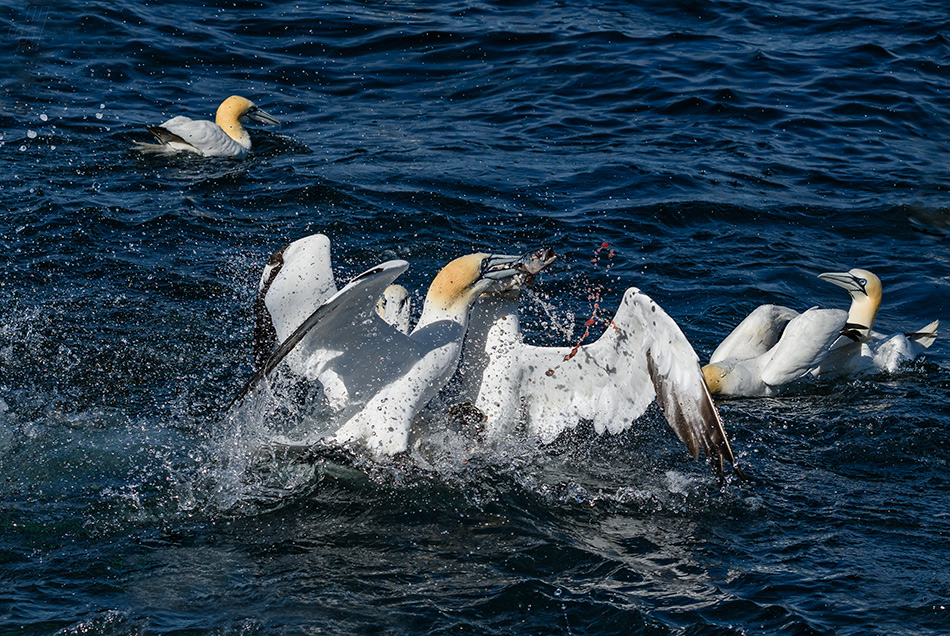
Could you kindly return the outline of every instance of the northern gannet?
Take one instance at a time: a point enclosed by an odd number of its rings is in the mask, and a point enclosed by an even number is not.
[[[377,302],[376,312],[384,321],[390,324],[403,334],[408,334],[411,329],[410,319],[411,315],[411,300],[408,290],[401,285],[391,284],[384,292]]]
[[[256,366],[260,367],[277,345],[285,340],[321,305],[339,291],[332,270],[330,239],[322,234],[313,234],[294,241],[271,255],[262,273],[254,306],[255,322],[254,342]],[[408,333],[411,305],[407,290],[402,285],[392,285],[384,291],[377,304],[377,312],[386,321],[404,333]],[[291,367],[298,375],[303,375],[302,362],[293,351],[287,359]]]
[[[403,260],[389,261],[362,273],[319,306],[267,359],[248,383],[238,399],[254,388],[292,352],[306,376],[320,383],[335,414],[327,429],[308,442],[330,439],[338,444],[362,440],[375,454],[392,455],[406,450],[412,422],[418,412],[442,389],[456,371],[472,305],[482,293],[515,288],[555,260],[552,250],[544,250],[520,257],[479,253],[458,258],[444,267],[430,285],[418,323],[408,336],[381,319],[376,311],[378,298],[409,265]]]
[[[834,377],[882,372],[893,373],[904,363],[913,360],[934,342],[939,321],[935,320],[916,332],[887,336],[873,331],[872,328],[882,300],[882,283],[876,275],[867,270],[856,268],[847,272],[821,273],[818,277],[847,290],[852,300],[845,324],[827,356],[812,372],[818,376]]]
[[[242,158],[246,156],[251,147],[251,138],[241,123],[252,120],[262,123],[279,125],[279,121],[274,117],[261,110],[252,102],[243,97],[234,95],[228,98],[218,107],[215,122],[204,120],[196,120],[183,116],[177,116],[158,126],[147,127],[158,140],[157,144],[137,142],[139,148],[144,151],[161,152],[189,152],[204,156],[213,156]]]
[[[716,407],[704,383],[697,356],[675,321],[644,293],[633,286],[626,291],[616,313],[603,335],[591,344],[575,347],[541,347],[523,343],[515,298],[508,294],[484,295],[475,306],[460,369],[463,396],[468,397],[486,417],[483,428],[488,438],[503,436],[525,421],[528,432],[546,443],[585,420],[590,421],[598,433],[616,433],[629,429],[655,399],[670,426],[696,459],[703,450],[720,476],[727,460],[741,476]]]
[[[812,308],[800,314],[790,308],[769,304],[760,306],[753,311],[728,335],[712,354],[710,363],[701,368],[708,388],[713,395],[753,397],[775,395],[787,384],[805,376],[824,359],[847,320],[847,313],[842,310]]]

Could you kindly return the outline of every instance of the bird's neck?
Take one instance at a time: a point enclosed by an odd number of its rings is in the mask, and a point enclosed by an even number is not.
[[[859,337],[864,338],[868,336],[873,325],[880,303],[867,296],[853,298],[848,316],[846,329],[849,330]]]
[[[449,300],[433,298],[431,294],[426,298],[420,318],[414,331],[418,331],[429,325],[441,322],[452,322],[458,324],[463,330],[467,327],[471,304],[467,298],[459,297]]]
[[[250,137],[238,118],[233,111],[227,110],[216,114],[216,124],[232,139],[245,148],[250,149],[251,143]]]

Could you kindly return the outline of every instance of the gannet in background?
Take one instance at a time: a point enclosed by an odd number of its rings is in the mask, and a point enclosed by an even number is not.
[[[475,305],[460,369],[462,391],[486,417],[483,428],[488,439],[505,435],[525,420],[528,432],[546,443],[552,441],[563,431],[574,428],[583,420],[591,421],[597,433],[617,433],[629,429],[655,399],[670,426],[695,459],[703,450],[721,477],[725,460],[730,462],[740,475],[721,420],[704,382],[697,356],[675,321],[644,293],[633,287],[627,289],[619,308],[603,335],[594,343],[577,347],[540,347],[523,343],[515,297],[509,294],[486,295]]]
[[[478,253],[458,258],[444,267],[430,285],[418,323],[408,336],[382,320],[376,312],[377,299],[409,265],[403,260],[388,261],[359,275],[311,314],[268,358],[247,384],[239,399],[255,388],[289,353],[295,353],[307,376],[321,383],[335,417],[313,442],[328,438],[339,443],[362,441],[376,454],[389,455],[405,451],[413,418],[447,383],[456,370],[472,304],[482,293],[514,288],[555,260],[553,251],[545,250],[521,257]]]
[[[787,384],[805,376],[824,359],[847,320],[847,313],[842,310],[812,308],[800,314],[790,308],[770,304],[758,307],[735,328],[716,349],[702,370],[708,388],[713,395],[753,397],[775,395]]]
[[[189,152],[204,156],[214,156],[244,158],[251,148],[251,138],[241,123],[252,120],[262,123],[279,125],[279,121],[274,117],[261,110],[252,102],[241,96],[231,96],[218,106],[215,122],[204,120],[194,120],[184,116],[177,116],[158,126],[147,127],[158,140],[157,144],[136,142],[141,150],[157,152]]]
[[[408,290],[401,285],[393,284],[386,288],[382,296],[377,300],[376,312],[384,321],[390,324],[403,334],[409,334],[411,327],[410,323],[411,301]]]
[[[819,274],[819,278],[847,290],[852,300],[845,324],[827,356],[813,371],[814,375],[831,377],[882,372],[895,373],[902,363],[912,361],[934,342],[939,321],[934,321],[916,332],[886,336],[871,330],[882,300],[882,285],[880,279],[870,271],[856,268],[848,272]]]
[[[338,289],[333,273],[329,238],[322,234],[313,234],[297,240],[277,251],[270,257],[262,273],[254,308],[255,318],[254,344],[256,367],[260,367],[279,343],[285,340],[321,305],[336,293]],[[382,318],[404,333],[408,333],[411,305],[407,290],[402,285],[393,285],[385,290],[378,303],[377,310]],[[287,360],[293,371],[303,376],[302,360],[293,352]]]

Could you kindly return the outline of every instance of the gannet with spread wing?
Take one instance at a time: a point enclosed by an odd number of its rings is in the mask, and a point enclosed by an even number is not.
[[[321,305],[338,292],[338,288],[333,272],[329,237],[322,234],[313,234],[294,241],[271,255],[262,273],[254,308],[255,318],[254,342],[256,366],[260,367],[277,345],[285,340]],[[411,305],[407,290],[402,286],[397,284],[387,287],[377,304],[377,312],[384,320],[404,333],[408,333]],[[288,357],[288,363],[298,375],[304,374],[299,357],[292,352]]]
[[[533,346],[523,342],[515,298],[508,294],[485,295],[474,308],[461,367],[463,391],[486,417],[484,428],[487,437],[506,435],[524,419],[528,432],[546,443],[554,440],[561,432],[575,427],[583,420],[591,421],[597,433],[616,433],[629,429],[655,399],[672,429],[695,458],[703,450],[721,476],[725,460],[738,471],[722,422],[703,380],[697,356],[675,321],[644,293],[633,287],[627,290],[618,310],[602,336],[593,343],[575,348]]]
[[[478,253],[458,258],[444,267],[430,285],[418,323],[409,335],[405,335],[377,315],[377,301],[409,264],[402,260],[388,261],[357,276],[312,313],[270,355],[247,384],[242,396],[255,387],[292,352],[301,370],[322,385],[335,416],[319,439],[329,438],[338,443],[361,441],[377,454],[390,455],[405,451],[413,418],[451,378],[457,367],[472,304],[482,293],[514,288],[554,260],[553,251],[545,250],[521,257]]]
[[[242,123],[252,120],[262,123],[279,125],[279,120],[260,109],[252,101],[237,95],[228,98],[218,106],[215,121],[196,120],[183,116],[177,116],[158,126],[147,127],[159,143],[136,142],[140,150],[155,152],[188,152],[203,156],[244,158],[251,148],[251,138]]]
[[[886,336],[872,330],[882,299],[882,283],[876,275],[867,270],[856,268],[846,272],[822,273],[819,278],[847,290],[852,300],[847,317],[847,321],[826,357],[813,371],[815,375],[829,377],[855,375],[881,372],[894,373],[904,363],[915,359],[934,342],[939,321],[935,320],[916,332]]]
[[[750,313],[723,341],[712,354],[710,361],[702,370],[707,386],[714,395],[745,397],[775,395],[786,385],[805,376],[824,359],[847,319],[847,313],[841,310],[812,308],[800,314],[787,307],[769,304],[760,306]]]

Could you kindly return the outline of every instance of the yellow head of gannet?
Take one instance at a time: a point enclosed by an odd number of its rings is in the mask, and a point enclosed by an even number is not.
[[[216,112],[215,122],[232,140],[249,149],[251,145],[250,137],[242,124],[250,119],[261,123],[279,125],[279,121],[274,117],[261,110],[251,101],[241,96],[233,95],[222,102]]]
[[[854,268],[848,272],[819,274],[819,278],[832,283],[847,290],[852,300],[848,315],[847,323],[841,334],[855,340],[860,340],[868,337],[881,304],[882,296],[882,287],[880,279],[870,271],[858,268]]]
[[[428,290],[419,324],[423,325],[435,320],[450,318],[466,323],[468,312],[476,299],[484,293],[496,293],[518,286],[535,273],[531,268],[543,269],[555,259],[553,250],[547,249],[530,255],[520,256],[499,255],[480,253],[472,254],[455,259],[444,267],[433,280]]]
[[[717,395],[723,392],[723,380],[727,375],[727,371],[717,364],[712,363],[702,366],[702,371],[706,385],[712,395]]]

